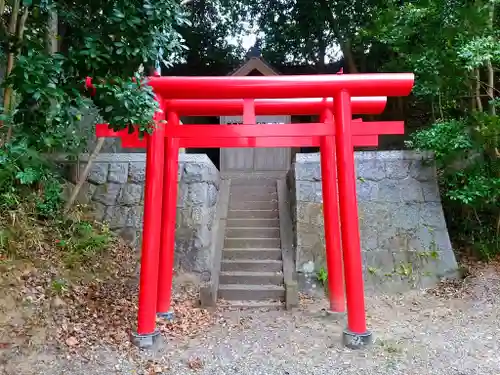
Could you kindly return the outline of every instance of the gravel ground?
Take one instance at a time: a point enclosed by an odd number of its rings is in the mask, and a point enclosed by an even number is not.
[[[202,336],[183,341],[167,341],[154,351],[140,353],[131,348],[127,353],[98,347],[94,358],[87,360],[80,355],[62,359],[48,350],[12,360],[4,369],[5,375],[59,375],[164,374],[183,375],[191,373],[222,375],[289,375],[324,374],[413,375],[500,375],[500,277],[496,270],[486,268],[482,274],[468,281],[466,287],[468,294],[444,298],[421,292],[413,292],[400,296],[385,297],[367,296],[368,323],[374,335],[374,344],[366,350],[354,351],[341,347],[340,340],[345,321],[336,321],[323,315],[324,300],[308,303],[293,313],[274,311],[237,311],[220,313],[219,323]]]

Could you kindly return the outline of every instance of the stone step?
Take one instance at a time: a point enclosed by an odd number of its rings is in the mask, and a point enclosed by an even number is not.
[[[283,265],[281,260],[233,260],[223,259],[221,262],[221,272],[232,271],[260,272],[283,272]]]
[[[280,238],[280,227],[231,227],[226,229],[225,236],[227,238],[250,238],[254,239],[263,238]]]
[[[232,284],[220,284],[219,286],[218,297],[224,300],[230,301],[231,300],[267,300],[271,299],[276,300],[284,300],[285,296],[285,290],[283,286],[269,285],[254,285]]]
[[[238,210],[230,209],[228,212],[228,219],[252,219],[250,218],[259,219],[278,219],[279,217],[278,210]]]
[[[283,285],[284,281],[283,272],[262,272],[240,271],[227,271],[222,273],[221,271],[219,281],[222,284],[235,284],[258,285]]]
[[[231,188],[235,187],[236,186],[275,186],[277,185],[276,178],[250,178],[242,177],[240,178],[231,178]]]
[[[229,209],[242,210],[278,210],[278,200],[267,200],[247,201],[232,199],[229,203]]]
[[[232,260],[282,260],[282,252],[280,248],[259,248],[255,249],[251,248],[242,249],[224,248],[222,254],[222,258]]]
[[[281,248],[281,243],[280,238],[244,238],[240,237],[236,238],[226,237],[224,241],[224,248],[244,249],[245,248]]]
[[[220,300],[218,303],[219,307],[230,310],[251,310],[253,309],[260,310],[260,309],[269,311],[274,310],[281,310],[285,308],[285,304],[281,301],[271,300],[251,301],[253,300],[234,300],[230,301]]]
[[[277,201],[278,197],[277,192],[269,193],[271,192],[248,191],[242,192],[244,191],[235,191],[231,190],[229,194],[229,202],[236,201],[242,201],[246,202],[251,201],[273,201],[273,200]]]
[[[245,227],[247,228],[252,227],[279,227],[280,223],[279,224],[279,219],[252,219],[237,219],[233,218],[226,221],[226,228],[239,227]]]
[[[274,185],[270,185],[266,184],[262,185],[232,185],[230,188],[230,192],[233,193],[242,193],[240,194],[248,193],[253,194],[257,193],[262,194],[272,194],[272,193],[276,194],[277,192],[277,187],[275,182]]]

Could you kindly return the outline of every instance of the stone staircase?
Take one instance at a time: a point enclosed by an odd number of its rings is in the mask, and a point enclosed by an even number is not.
[[[220,270],[218,296],[220,304],[235,307],[261,307],[278,308],[282,306],[285,299],[285,293],[278,204],[277,183],[276,179],[236,179],[231,181],[227,218]]]

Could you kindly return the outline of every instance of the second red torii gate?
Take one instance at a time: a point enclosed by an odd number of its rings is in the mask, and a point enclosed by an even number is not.
[[[352,114],[379,113],[383,110],[387,96],[408,95],[413,85],[413,74],[362,74],[352,75],[281,76],[275,77],[150,77],[149,81],[156,93],[161,110],[155,115],[156,129],[141,140],[136,133],[129,134],[125,131],[114,132],[104,124],[98,125],[96,135],[100,137],[120,137],[124,147],[147,147],[146,180],[140,290],[137,334],[133,335],[135,343],[141,346],[151,345],[158,333],[155,329],[155,315],[170,316],[170,305],[175,238],[178,154],[179,147],[269,147],[320,146],[325,224],[325,236],[331,311],[344,312],[344,274],[349,326],[344,332],[344,344],[353,348],[362,346],[370,341],[371,335],[366,326],[362,269],[353,150],[353,146],[376,146],[379,134],[402,134],[404,130],[403,122],[366,122],[352,119]],[[255,125],[256,114],[320,114],[320,123]],[[180,125],[178,116],[223,115],[243,115],[243,125]],[[316,99],[317,94],[332,99]]]

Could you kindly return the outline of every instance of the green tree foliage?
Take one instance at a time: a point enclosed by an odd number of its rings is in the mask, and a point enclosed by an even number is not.
[[[178,0],[130,0],[98,1],[0,0],[0,32],[2,36],[1,53],[3,60],[2,104],[0,108],[0,175],[0,193],[5,199],[29,186],[37,187],[40,193],[38,206],[42,211],[55,212],[49,201],[54,202],[61,191],[51,187],[60,184],[60,178],[52,165],[43,159],[41,155],[55,152],[76,153],[84,147],[88,138],[81,126],[82,116],[91,109],[117,130],[136,124],[143,131],[151,131],[153,124],[152,119],[157,107],[152,90],[143,80],[157,60],[168,66],[180,59],[186,48],[179,29],[189,24],[187,11]],[[86,77],[91,77],[96,90],[94,95],[85,85]]]
[[[417,77],[414,93],[420,100],[430,103],[432,126],[413,135],[409,146],[434,151],[442,174],[442,191],[448,211],[450,227],[485,257],[497,254],[500,248],[500,118],[498,114],[498,80],[494,77],[500,63],[499,15],[496,8],[498,0],[427,0],[416,2],[409,2],[403,6],[393,5],[378,13],[373,35],[390,50],[395,59],[387,62],[385,68],[414,71]]]
[[[234,20],[250,22],[262,33],[265,57],[274,63],[308,63],[317,67],[317,71],[321,72],[325,56],[335,58],[335,50],[342,54],[347,72],[410,71],[417,75],[412,101],[398,100],[401,108],[410,103],[421,108],[428,108],[428,114],[422,118],[424,129],[414,134],[408,144],[414,148],[434,151],[440,168],[443,198],[449,215],[450,226],[454,232],[467,239],[486,257],[499,250],[500,214],[499,210],[500,146],[500,123],[498,115],[498,80],[495,76],[500,62],[500,46],[498,0],[424,0],[420,1],[336,0],[329,1],[317,0],[242,0],[231,4]],[[412,109],[407,110],[400,112],[410,114]]]
[[[369,63],[366,52],[373,43],[362,31],[372,25],[374,13],[386,5],[384,1],[368,0],[338,1],[319,0],[241,0],[235,5],[231,2],[234,22],[247,22],[255,26],[262,34],[264,50],[264,55],[270,62],[278,64],[290,63],[294,64],[298,63],[315,65],[320,72],[324,67],[325,57],[333,61],[344,54],[349,72],[365,71]]]
[[[242,24],[233,22],[230,16],[231,9],[226,8],[229,4],[223,3],[227,0],[194,0],[186,5],[186,9],[188,13],[189,24],[185,24],[178,28],[179,32],[183,37],[187,48],[182,55],[182,59],[186,62],[187,68],[194,73],[201,68],[208,70],[212,69],[216,70],[220,67],[225,67],[239,64],[244,52],[240,46],[236,45],[231,45],[228,41],[228,37],[238,35],[242,29]],[[234,5],[235,2],[231,2],[230,6]]]

